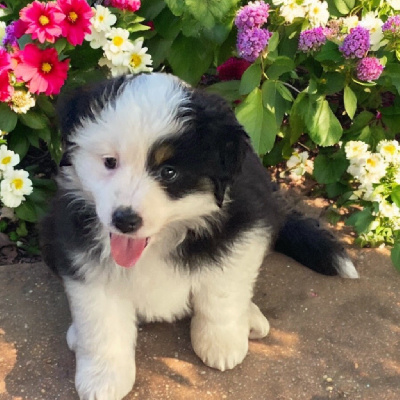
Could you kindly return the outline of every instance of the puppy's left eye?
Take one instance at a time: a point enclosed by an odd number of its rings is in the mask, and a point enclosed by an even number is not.
[[[104,157],[103,162],[104,160],[104,166],[108,169],[114,169],[116,168],[118,163],[117,164],[117,159],[114,157]]]
[[[176,170],[173,167],[169,166],[163,166],[160,170],[159,175],[162,181],[167,182],[169,183],[174,181],[177,178],[178,174]]]

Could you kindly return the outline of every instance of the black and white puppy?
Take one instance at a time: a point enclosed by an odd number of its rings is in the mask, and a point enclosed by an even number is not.
[[[191,314],[191,337],[194,351],[208,366],[223,370],[230,369],[242,362],[248,350],[248,339],[265,337],[269,330],[269,323],[252,300],[254,283],[265,254],[275,249],[321,273],[357,279],[358,274],[343,248],[328,232],[319,228],[317,222],[293,213],[287,213],[258,157],[252,149],[248,137],[227,104],[220,98],[192,88],[172,75],[154,73],[121,77],[82,89],[60,103],[59,116],[65,147],[58,178],[59,189],[48,216],[42,222],[42,243],[45,262],[62,277],[70,305],[73,322],[67,333],[68,346],[77,354],[76,388],[82,400],[119,400],[131,390],[135,380],[135,348],[138,321],[171,321]]]

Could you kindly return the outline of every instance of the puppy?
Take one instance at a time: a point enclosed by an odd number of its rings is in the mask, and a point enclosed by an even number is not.
[[[192,348],[206,365],[224,371],[242,362],[248,350],[248,339],[266,337],[270,324],[252,301],[254,283],[265,255],[274,249],[290,256],[314,270],[323,274],[357,278],[358,274],[343,248],[328,232],[319,228],[316,222],[294,213],[288,213],[251,146],[249,139],[227,104],[219,97],[192,88],[172,75],[155,73],[119,77],[79,91],[60,102],[59,117],[64,144],[64,152],[58,177],[58,190],[48,215],[42,222],[42,245],[45,262],[63,278],[72,316],[72,324],[67,333],[67,343],[76,355],[76,387],[81,400],[120,400],[131,390],[135,380],[135,348],[138,321],[172,321],[190,314]]]

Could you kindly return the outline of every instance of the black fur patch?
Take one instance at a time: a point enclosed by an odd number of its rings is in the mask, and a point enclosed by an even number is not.
[[[41,244],[41,248],[43,257],[47,265],[60,276],[67,276],[79,278],[79,271],[72,265],[72,258],[73,254],[89,254],[92,261],[100,260],[100,256],[102,249],[102,244],[97,241],[98,234],[99,223],[94,207],[82,199],[74,197],[73,194],[60,190],[52,202],[50,211],[46,217],[40,222]]]

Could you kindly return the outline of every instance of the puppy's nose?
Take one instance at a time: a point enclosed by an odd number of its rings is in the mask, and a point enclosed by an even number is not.
[[[112,223],[117,229],[123,233],[132,233],[136,231],[141,227],[143,222],[142,218],[129,207],[122,207],[115,210],[112,215]]]

